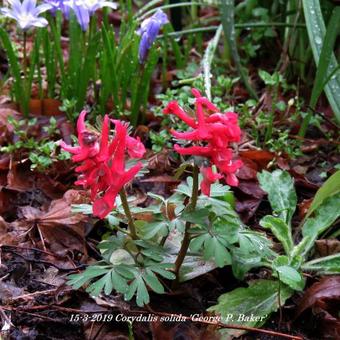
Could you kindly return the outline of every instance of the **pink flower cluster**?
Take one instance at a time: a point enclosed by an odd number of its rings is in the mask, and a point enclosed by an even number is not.
[[[198,144],[186,148],[175,145],[175,151],[182,155],[204,156],[210,160],[210,166],[200,168],[203,175],[203,180],[201,183],[201,189],[204,194],[210,196],[210,185],[219,179],[224,178],[229,185],[234,186],[238,186],[238,180],[235,174],[242,165],[240,160],[233,160],[233,153],[230,147],[230,142],[240,142],[241,131],[238,125],[238,115],[232,112],[220,113],[217,107],[210,102],[207,98],[203,97],[197,89],[192,89],[192,92],[195,97],[196,120],[188,115],[179,105],[177,101],[170,102],[164,110],[164,114],[174,114],[188,125],[192,130],[185,132],[172,131],[172,135],[176,138],[191,141]],[[213,173],[212,165],[215,165],[219,173]]]
[[[145,153],[145,148],[138,137],[137,139],[128,136],[126,124],[118,120],[111,120],[115,125],[115,136],[109,142],[110,128],[110,118],[105,114],[101,135],[99,136],[85,127],[85,119],[86,111],[82,111],[78,119],[77,124],[78,140],[79,146],[73,147],[66,144],[62,141],[60,145],[64,150],[73,154],[72,161],[82,163],[75,170],[80,174],[76,185],[81,185],[85,188],[90,188],[91,192],[91,199],[93,202],[93,214],[99,218],[103,218],[109,214],[115,205],[116,197],[125,184],[132,180],[142,167],[140,162],[127,170],[125,168],[125,155],[126,151],[131,158],[142,158]]]

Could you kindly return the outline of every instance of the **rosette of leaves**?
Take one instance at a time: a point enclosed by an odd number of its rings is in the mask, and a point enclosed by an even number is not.
[[[217,304],[209,308],[210,311],[221,315],[222,319],[230,314],[237,315],[244,314],[250,316],[253,312],[257,317],[264,316],[262,320],[239,321],[233,319],[233,323],[238,323],[244,326],[260,327],[272,312],[276,311],[289,298],[297,291],[302,291],[306,285],[303,276],[303,272],[311,272],[324,275],[340,273],[340,253],[308,261],[308,256],[313,248],[316,240],[328,230],[340,216],[339,204],[340,200],[340,170],[331,176],[318,191],[299,230],[301,234],[301,241],[296,243],[293,238],[291,222],[296,208],[297,198],[293,181],[288,172],[277,170],[271,173],[264,171],[258,176],[261,187],[268,193],[268,198],[274,214],[265,216],[260,221],[261,226],[272,233],[282,246],[282,254],[276,253],[272,251],[269,258],[267,253],[263,253],[259,262],[252,267],[261,265],[271,270],[273,279],[269,280],[262,279],[251,282],[247,288],[239,288],[220,296]],[[242,331],[223,330],[224,335],[235,336],[241,335]]]
[[[111,237],[100,244],[99,248],[102,252],[103,260],[92,266],[89,266],[82,274],[69,275],[69,284],[76,289],[81,288],[84,284],[88,284],[86,291],[93,296],[97,296],[103,292],[108,296],[113,290],[124,295],[125,300],[131,300],[135,295],[138,307],[150,303],[148,288],[159,294],[164,293],[164,287],[159,278],[160,277],[170,280],[174,279],[174,274],[168,270],[172,269],[172,264],[161,262],[164,258],[162,248],[148,243],[144,241],[128,239],[120,231],[116,235]]]
[[[104,240],[98,245],[103,259],[96,264],[88,267],[85,271],[79,274],[71,275],[69,283],[76,289],[86,285],[86,289],[91,295],[110,294],[113,290],[124,295],[125,299],[129,300],[136,296],[136,301],[139,306],[149,303],[149,289],[160,294],[164,292],[163,279],[172,280],[175,276],[172,270],[179,251],[187,221],[191,223],[190,233],[191,243],[180,271],[179,280],[183,282],[204,274],[218,267],[233,265],[234,272],[238,275],[242,275],[254,266],[258,266],[261,259],[261,254],[266,253],[270,256],[270,243],[263,234],[254,232],[245,228],[234,210],[234,199],[229,187],[216,183],[211,186],[211,196],[199,195],[197,202],[197,209],[191,211],[187,205],[192,193],[193,179],[189,176],[186,181],[179,185],[174,194],[167,198],[153,193],[147,193],[153,200],[153,204],[146,208],[142,208],[130,205],[131,212],[134,216],[138,239],[133,240],[124,226],[128,223],[119,197],[116,201],[116,209],[106,217],[111,231],[104,235]],[[73,211],[91,214],[92,210],[91,206],[84,205],[73,206]],[[151,222],[147,216],[152,216]],[[133,197],[129,197],[130,204]]]

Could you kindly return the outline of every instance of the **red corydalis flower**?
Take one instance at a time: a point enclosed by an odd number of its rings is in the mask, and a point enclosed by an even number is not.
[[[196,120],[188,115],[179,105],[177,101],[170,102],[164,110],[164,114],[174,114],[189,126],[191,129],[186,132],[170,131],[175,138],[191,141],[195,143],[195,145],[187,147],[174,146],[175,151],[182,155],[202,156],[208,158],[211,164],[216,166],[219,173],[214,174],[211,167],[201,168],[203,176],[203,180],[201,184],[201,189],[203,193],[209,196],[211,184],[223,177],[230,186],[238,186],[238,180],[235,174],[242,165],[240,160],[233,161],[233,153],[229,143],[240,141],[241,131],[238,122],[238,118],[237,114],[232,112],[220,113],[217,107],[206,98],[202,96],[197,89],[192,89],[192,92],[195,97],[195,102]]]
[[[115,201],[117,196],[126,183],[132,180],[142,167],[140,162],[126,170],[125,165],[125,159],[126,153],[132,158],[142,158],[145,153],[145,148],[139,138],[130,137],[127,132],[127,124],[117,120],[111,120],[115,125],[115,133],[114,137],[110,139],[110,121],[109,116],[105,115],[100,136],[91,131],[86,128],[85,121],[86,111],[82,111],[78,119],[77,125],[78,139],[79,146],[72,147],[60,141],[60,144],[63,149],[73,154],[72,161],[81,163],[75,170],[79,173],[79,177],[75,184],[91,190],[91,199],[93,202],[93,214],[99,218],[103,218],[107,216],[115,206]]]

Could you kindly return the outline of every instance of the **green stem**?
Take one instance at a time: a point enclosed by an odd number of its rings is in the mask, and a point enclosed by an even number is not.
[[[255,91],[249,82],[248,77],[242,66],[240,57],[238,51],[237,47],[234,20],[234,0],[222,0],[220,9],[221,15],[222,24],[224,32],[225,38],[227,39],[228,43],[235,65],[240,76],[245,86],[249,93],[253,98],[258,99],[258,97]]]
[[[278,91],[279,89],[278,84],[275,88],[275,93],[273,98],[272,99],[271,111],[270,114],[268,126],[265,136],[265,143],[267,143],[272,137],[272,133],[274,121],[275,111],[276,103],[278,96]],[[270,90],[273,91],[273,88]]]
[[[234,25],[235,29],[255,28],[272,27],[293,27],[293,25],[282,22],[271,22],[267,23],[246,23],[236,24]],[[194,28],[190,29],[167,33],[168,38],[169,37],[176,37],[187,34],[193,34],[203,32],[208,32],[215,31],[220,27],[215,25],[214,26]],[[305,29],[305,25],[303,24],[298,24],[294,27],[301,29]],[[157,36],[157,40],[165,37],[165,34]]]
[[[28,117],[28,104],[30,97],[30,93],[28,93],[28,86],[27,73],[28,75],[27,66],[27,33],[25,30],[23,33],[23,86],[24,90],[25,98],[23,98],[24,103],[23,108],[23,112],[25,117]]]
[[[135,228],[134,220],[131,213],[128,202],[126,192],[124,188],[122,188],[119,194],[120,194],[120,196],[123,208],[126,216],[128,220],[128,225],[132,239],[135,240],[139,239],[138,238],[136,231],[136,226]]]
[[[179,272],[181,267],[183,263],[189,247],[191,239],[189,231],[191,227],[191,223],[190,222],[186,222],[185,229],[185,231],[180,250],[176,259],[175,264],[175,271],[176,279],[174,282],[174,286],[178,285],[179,279]],[[191,211],[195,210],[197,202],[198,196],[198,192],[199,188],[198,181],[199,170],[197,166],[195,164],[193,171],[193,183],[191,200],[189,208]]]

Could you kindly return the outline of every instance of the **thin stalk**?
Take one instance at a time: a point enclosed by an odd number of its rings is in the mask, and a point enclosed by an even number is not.
[[[253,22],[255,23],[244,23],[236,24],[234,25],[235,29],[253,28],[274,27],[292,27],[301,28],[305,29],[307,27],[303,24],[299,24],[295,25],[289,24],[282,22],[260,23],[257,23]],[[194,28],[190,29],[167,33],[168,38],[169,37],[176,37],[187,34],[193,34],[201,32],[208,32],[215,31],[217,30],[219,26],[214,25],[214,26]],[[156,38],[160,39],[164,37],[164,35],[160,35]]]
[[[23,78],[24,76],[23,82],[23,86],[24,90],[25,98],[23,98],[24,102],[23,108],[23,112],[25,117],[28,117],[28,103],[30,95],[29,93],[27,75],[28,74],[27,67],[27,33],[25,30],[23,33]]]
[[[191,227],[191,223],[190,222],[186,222],[185,229],[184,238],[183,238],[180,250],[175,262],[175,271],[176,279],[174,282],[174,286],[178,285],[179,279],[179,272],[181,267],[183,263],[189,247],[191,239],[189,231]],[[198,188],[199,190],[198,182],[199,170],[197,166],[195,164],[193,171],[193,183],[191,200],[189,208],[191,211],[195,210],[197,202],[198,196]]]
[[[143,20],[154,13],[158,10],[163,10],[180,7],[189,7],[191,6],[191,11],[193,7],[192,6],[203,5],[205,5],[199,2],[182,2],[180,3],[176,3],[165,5],[159,6],[148,11],[138,17],[138,20],[142,21]]]
[[[279,89],[278,84],[275,88],[275,93],[273,98],[272,99],[271,112],[270,114],[268,127],[265,136],[265,143],[267,143],[272,137],[272,131],[274,122],[275,110],[275,104],[277,100],[278,96],[278,91]]]
[[[279,329],[281,328],[282,320],[283,317],[282,312],[281,295],[281,285],[280,276],[279,272],[277,272],[278,278],[278,297],[279,313]]]
[[[122,188],[119,194],[120,194],[120,196],[124,212],[128,220],[128,225],[132,239],[135,240],[139,239],[138,238],[136,231],[136,226],[135,228],[134,220],[131,213],[128,202],[126,192],[124,188]]]

